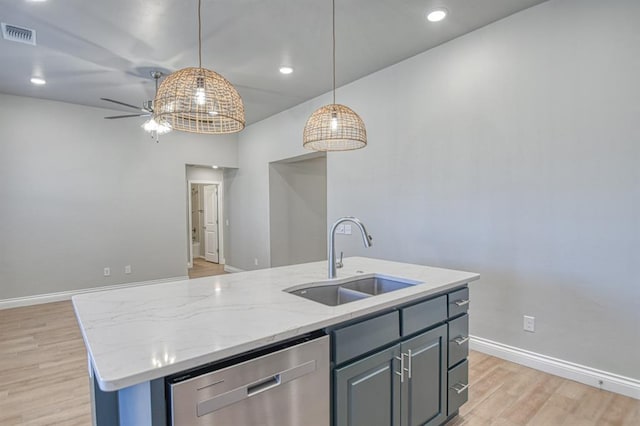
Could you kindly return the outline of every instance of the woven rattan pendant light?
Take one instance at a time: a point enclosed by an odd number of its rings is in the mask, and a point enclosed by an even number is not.
[[[245,127],[245,117],[242,99],[233,85],[220,74],[202,67],[202,36],[201,13],[201,0],[198,0],[198,44],[199,66],[182,69],[171,74],[161,83],[154,101],[154,117],[157,122],[167,122],[172,129],[196,133],[219,134],[239,132]]]
[[[320,108],[311,115],[306,124],[303,133],[303,147],[318,151],[339,151],[359,149],[367,145],[366,129],[363,121],[353,110],[344,105],[336,104],[335,99],[336,82],[335,73],[336,64],[335,57],[335,0],[332,0],[332,10],[333,74],[333,103]]]

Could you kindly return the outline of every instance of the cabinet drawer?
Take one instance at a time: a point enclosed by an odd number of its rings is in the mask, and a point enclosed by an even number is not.
[[[398,340],[400,336],[399,323],[399,311],[394,311],[387,314],[383,315],[358,323],[332,331],[334,354],[334,362],[338,364]]]
[[[459,290],[452,292],[448,294],[448,315],[450,318],[467,312],[469,304],[469,288],[464,288]]]
[[[468,387],[469,383],[468,378],[468,361],[465,361],[449,371],[448,374],[448,397],[447,416],[452,415],[463,404],[468,401]]]
[[[401,309],[402,315],[402,335],[406,336],[428,328],[447,319],[446,294],[439,297],[422,302],[405,308]]]
[[[448,364],[450,368],[455,365],[466,358],[467,358],[469,349],[468,322],[468,314],[466,314],[449,322],[448,347]]]

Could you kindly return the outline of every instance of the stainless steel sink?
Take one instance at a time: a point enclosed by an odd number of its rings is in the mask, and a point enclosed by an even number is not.
[[[333,280],[314,283],[290,288],[283,290],[292,294],[330,306],[335,306],[402,289],[407,288],[420,283],[421,282],[374,275],[367,276],[359,276],[341,280]]]
[[[386,278],[379,277],[373,276],[375,277],[362,278],[342,285],[343,288],[353,290],[371,295],[376,295],[385,293],[409,287],[415,284],[393,280]]]
[[[298,290],[290,291],[290,293],[330,306],[335,306],[369,297],[370,295],[344,288],[338,285],[326,285],[322,286],[305,288]]]

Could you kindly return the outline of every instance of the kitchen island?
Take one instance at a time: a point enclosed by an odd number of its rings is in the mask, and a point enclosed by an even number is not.
[[[366,258],[355,257],[345,259],[344,266],[338,273],[338,279],[376,274],[421,282],[403,289],[336,306],[329,306],[291,294],[283,290],[311,283],[326,281],[326,261],[137,287],[73,296],[73,304],[87,349],[94,393],[94,413],[98,424],[165,424],[166,408],[164,404],[156,404],[164,395],[164,378],[177,373],[246,353],[273,344],[345,323],[453,289],[479,278],[479,274]],[[111,413],[113,406],[119,407],[116,413]]]

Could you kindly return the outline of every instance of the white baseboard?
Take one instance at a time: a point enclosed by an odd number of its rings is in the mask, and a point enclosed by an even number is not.
[[[224,267],[224,271],[230,273],[244,272],[244,270],[239,268],[234,267],[230,265],[225,264]]]
[[[640,399],[640,380],[630,378],[555,358],[506,345],[476,336],[470,336],[470,348],[474,350],[554,375],[575,381],[598,388],[624,395],[636,399]]]
[[[91,288],[44,294],[0,300],[0,310],[18,307],[28,306],[66,300],[70,300],[74,295],[86,293],[132,287],[156,284],[174,281],[187,280],[188,276],[176,277],[161,279],[121,284]]]

